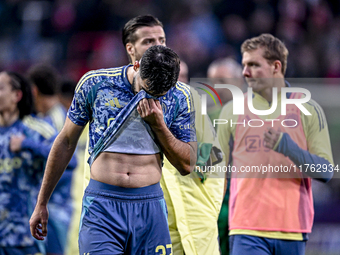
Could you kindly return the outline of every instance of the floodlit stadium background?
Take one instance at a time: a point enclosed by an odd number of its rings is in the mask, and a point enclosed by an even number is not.
[[[301,80],[301,86],[310,90],[313,98],[323,107],[328,120],[335,164],[340,164],[339,156],[340,152],[340,78],[340,59],[340,1],[306,0],[237,0],[171,0],[60,0],[48,1],[8,0],[0,2],[0,69],[12,70],[24,72],[33,64],[43,62],[51,64],[57,68],[62,75],[78,80],[87,70],[125,65],[128,61],[121,39],[120,30],[127,20],[141,14],[153,14],[163,22],[167,38],[167,45],[175,50],[188,65],[190,77],[206,77],[207,65],[217,58],[231,56],[240,62],[240,44],[247,38],[266,32],[271,33],[283,40],[290,52],[288,60],[287,78],[315,78]],[[307,254],[338,254],[340,249],[340,178],[335,178],[326,185],[314,182],[314,195],[316,212],[314,229],[307,246]]]

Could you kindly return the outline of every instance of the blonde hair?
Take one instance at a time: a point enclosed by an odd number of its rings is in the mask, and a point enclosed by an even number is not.
[[[281,62],[282,66],[281,70],[283,75],[284,74],[285,74],[287,66],[288,50],[282,41],[270,34],[262,34],[259,36],[255,37],[245,40],[241,46],[241,53],[247,52],[255,50],[259,48],[263,48],[264,52],[263,57],[269,61],[271,63],[277,60]]]

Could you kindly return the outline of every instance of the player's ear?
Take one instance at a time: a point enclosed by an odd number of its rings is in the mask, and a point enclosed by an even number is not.
[[[22,98],[23,94],[21,90],[15,90],[16,94],[15,92],[15,99],[16,103],[19,103]]]
[[[134,48],[132,43],[128,42],[130,43],[127,43],[125,47],[126,47],[126,52],[127,50],[128,55],[133,56],[135,55],[135,48]]]
[[[133,67],[136,72],[137,72],[140,66],[140,65],[139,61],[136,60]]]
[[[279,60],[275,60],[273,63],[274,71],[274,73],[280,73],[281,71],[282,65],[280,61]]]

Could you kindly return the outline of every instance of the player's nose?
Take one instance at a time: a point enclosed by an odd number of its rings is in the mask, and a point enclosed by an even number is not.
[[[244,66],[242,73],[244,77],[250,77],[251,75],[249,68],[250,67]]]

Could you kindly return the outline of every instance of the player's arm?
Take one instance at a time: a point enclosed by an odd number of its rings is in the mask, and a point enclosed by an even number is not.
[[[324,114],[320,106],[315,102],[312,99],[306,106],[312,115],[308,116],[302,114],[302,122],[307,142],[307,146],[308,150],[305,150],[299,147],[287,133],[281,133],[271,128],[264,134],[265,138],[265,147],[272,148],[276,151],[283,154],[291,159],[297,166],[301,166],[303,173],[312,178],[314,178],[323,182],[328,182],[333,176],[333,162],[329,136],[327,122]],[[320,171],[315,171],[318,167]]]
[[[148,123],[155,134],[163,152],[168,159],[171,164],[183,175],[188,174],[193,171],[196,162],[197,156],[197,142],[184,142],[176,138],[171,132],[166,125],[164,121],[163,115],[162,108],[158,100],[150,99],[144,99],[139,102],[137,109],[142,118]]]
[[[39,240],[43,240],[47,233],[47,223],[48,219],[47,204],[54,189],[67,166],[75,150],[79,138],[82,132],[84,127],[75,124],[67,118],[64,127],[56,138],[54,142],[48,158],[42,183],[35,209],[30,220],[30,227],[32,236]],[[42,227],[39,227],[40,223]]]
[[[29,116],[24,119],[24,122],[27,126],[36,131],[40,134],[40,143],[35,143],[31,139],[27,137],[23,139],[21,144],[18,142],[21,142],[17,140],[17,146],[21,146],[23,150],[29,150],[35,155],[39,157],[44,157],[42,158],[47,159],[53,143],[58,133],[57,129],[54,127],[50,117],[46,117],[42,119],[37,117]],[[77,165],[77,160],[76,156],[73,156],[67,168],[69,170],[73,170]],[[64,118],[62,121],[64,122]]]
[[[50,124],[41,119],[36,118],[31,116],[24,117],[24,124],[31,130],[35,131],[35,134],[39,134],[39,142],[32,138],[33,134],[29,132],[25,132],[24,134],[20,135],[15,135],[11,136],[10,143],[10,147],[11,151],[16,152],[23,150],[27,150],[31,152],[35,157],[39,157],[47,159],[48,155],[53,143],[54,139],[56,138],[57,132]]]

